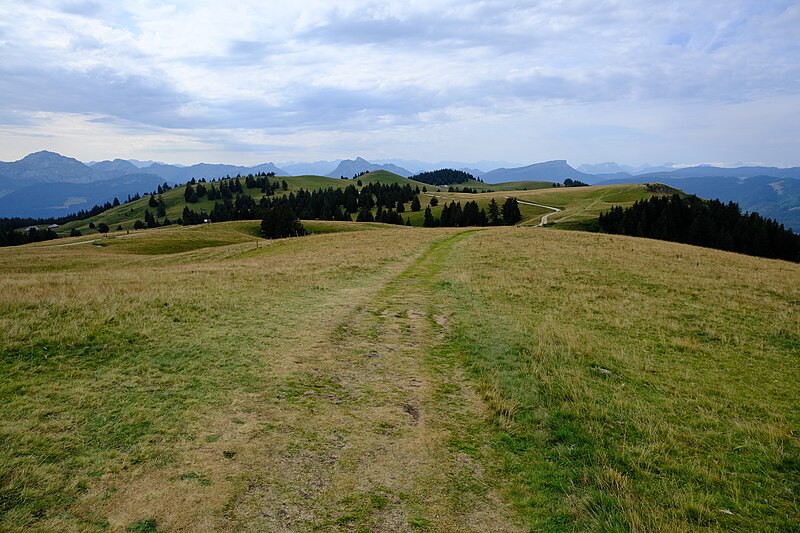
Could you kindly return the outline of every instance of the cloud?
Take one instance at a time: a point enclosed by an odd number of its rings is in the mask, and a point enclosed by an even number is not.
[[[96,16],[102,12],[102,7],[99,3],[91,1],[77,1],[75,2],[64,2],[56,7],[58,10],[64,13],[89,17]]]
[[[678,138],[695,128],[714,128],[710,117],[724,117],[736,103],[772,109],[770,101],[800,95],[800,44],[794,35],[800,24],[800,5],[791,1],[713,0],[702,4],[681,0],[654,8],[648,1],[577,0],[573,2],[461,2],[438,0],[400,2],[299,0],[292,3],[180,1],[169,4],[125,0],[115,3],[8,1],[0,25],[0,125],[14,126],[46,113],[64,116],[62,134],[69,137],[69,120],[86,117],[74,126],[81,139],[95,131],[116,143],[132,130],[152,149],[166,137],[175,151],[183,138],[190,149],[209,149],[208,138],[236,155],[288,148],[300,158],[341,157],[364,146],[387,156],[416,157],[415,150],[442,150],[440,158],[464,159],[471,153],[483,158],[529,161],[532,155],[510,135],[538,137],[539,120],[565,135],[557,142],[544,139],[542,145],[559,152],[545,159],[585,150],[569,142],[569,135],[608,136],[608,151],[619,151],[618,137],[650,139],[654,127]],[[662,110],[706,110],[695,117],[686,113],[685,123],[669,123]],[[679,154],[660,154],[654,142],[642,160],[680,159]],[[489,129],[499,136],[497,142],[478,142]],[[761,139],[753,138],[752,143],[773,154]],[[581,112],[594,116],[581,124]],[[786,125],[770,115],[778,128]]]

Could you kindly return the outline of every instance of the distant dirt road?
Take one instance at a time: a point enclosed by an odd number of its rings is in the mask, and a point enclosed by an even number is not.
[[[544,208],[548,209],[553,211],[553,213],[548,213],[543,215],[537,227],[541,227],[548,223],[548,217],[553,214],[561,211],[561,209],[554,207],[530,202],[517,199],[518,203],[528,205]]]

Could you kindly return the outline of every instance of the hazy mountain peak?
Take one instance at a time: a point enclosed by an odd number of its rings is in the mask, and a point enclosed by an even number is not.
[[[334,170],[326,175],[330,177],[339,177],[343,176],[348,178],[360,173],[378,170],[385,170],[399,175],[407,178],[413,174],[406,169],[390,163],[381,165],[372,163],[361,157],[356,157],[356,160],[342,160]]]
[[[593,176],[579,171],[570,166],[566,160],[550,160],[521,167],[513,168],[502,168],[494,170],[483,175],[482,178],[486,183],[497,183],[507,181],[546,181],[561,182],[567,178],[579,180],[588,183],[595,181]]]
[[[33,165],[71,164],[78,164],[85,167],[85,165],[76,159],[64,156],[58,153],[45,150],[40,151],[29,154],[17,162]]]

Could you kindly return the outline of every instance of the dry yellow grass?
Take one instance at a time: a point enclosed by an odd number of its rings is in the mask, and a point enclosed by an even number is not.
[[[368,226],[370,231],[333,233],[267,243],[254,238],[257,222],[241,222],[113,235],[101,242],[62,247],[42,245],[3,250],[0,254],[0,364],[5,377],[0,389],[0,529],[9,530],[272,530],[598,530],[785,529],[797,526],[798,390],[800,271],[796,265],[661,242],[528,228],[472,230]]]

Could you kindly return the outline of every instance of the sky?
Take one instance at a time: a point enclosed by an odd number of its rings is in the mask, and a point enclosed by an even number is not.
[[[0,161],[14,161],[31,152],[47,149],[86,161],[119,158],[151,159],[173,163],[219,162],[241,164],[342,159],[497,160],[520,164],[564,158],[574,165],[612,161],[628,164],[745,163],[800,167],[800,2],[774,0],[678,1],[625,0],[521,1],[410,0],[401,2],[296,0],[284,1],[0,1]]]

